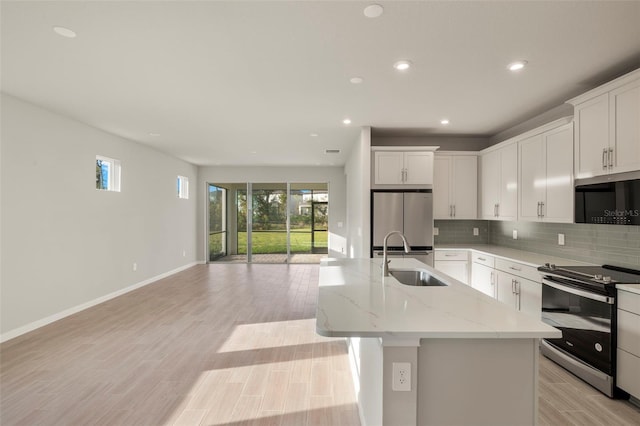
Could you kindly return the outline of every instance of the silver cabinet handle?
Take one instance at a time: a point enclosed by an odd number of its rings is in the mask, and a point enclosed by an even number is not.
[[[455,254],[445,254],[445,257],[454,257],[458,255]]]
[[[455,205],[451,206],[453,207],[453,217],[457,216],[456,215],[456,207]]]
[[[486,259],[481,257],[476,258],[481,261],[486,261]]]
[[[517,271],[521,271],[521,268],[517,268],[512,266],[508,267],[512,270]]]
[[[614,152],[613,148],[609,148],[608,153],[608,165],[610,169],[613,168],[614,164],[613,163],[614,158],[613,157],[613,152]]]
[[[450,205],[449,208],[449,216],[452,217],[453,215],[452,205]]]
[[[538,202],[537,205],[537,217],[540,217],[540,202]]]
[[[602,159],[602,165],[604,170],[606,170],[608,166],[608,150],[607,148],[603,148]]]
[[[541,201],[540,204],[540,216],[541,218],[544,217],[544,207],[545,203]]]
[[[512,286],[512,294],[515,294],[515,281],[513,278],[511,282]]]

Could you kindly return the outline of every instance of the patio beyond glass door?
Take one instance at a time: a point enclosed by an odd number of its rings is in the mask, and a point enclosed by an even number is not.
[[[290,188],[289,213],[290,223],[290,263],[318,263],[320,259],[327,256],[328,250],[328,188],[326,183],[291,183]]]
[[[287,183],[251,183],[251,190],[252,211],[251,220],[251,263],[286,263],[288,258],[287,245],[288,241],[287,224]]]

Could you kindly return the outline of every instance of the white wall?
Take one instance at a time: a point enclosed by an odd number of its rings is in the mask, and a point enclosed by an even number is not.
[[[205,261],[208,257],[206,239],[207,204],[208,198],[207,189],[207,183],[244,183],[248,182],[257,183],[328,183],[329,191],[329,257],[344,257],[346,252],[346,218],[345,191],[346,187],[344,171],[342,167],[240,167],[236,166],[232,167],[217,166],[215,167],[200,167],[198,180],[201,194],[198,205],[198,233],[197,240],[199,260]]]
[[[370,186],[371,132],[371,127],[364,127],[361,132],[360,138],[354,145],[345,165],[345,171],[347,182],[347,232],[348,258],[368,258],[370,249]]]
[[[2,341],[15,336],[104,298],[169,272],[196,262],[196,223],[197,167],[145,146],[104,132],[4,94],[2,98],[1,169],[1,325]],[[95,190],[95,158],[97,154],[122,160],[122,193]],[[190,181],[190,200],[181,200],[176,197],[176,175],[187,176]],[[132,270],[134,261],[138,266],[137,273]]]

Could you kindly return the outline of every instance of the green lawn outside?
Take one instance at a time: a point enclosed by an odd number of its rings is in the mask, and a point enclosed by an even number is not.
[[[286,253],[286,231],[252,231],[252,236],[253,254],[259,254]],[[292,231],[290,235],[291,253],[311,253],[311,231],[301,232]],[[247,236],[246,232],[238,232],[238,254],[247,254]],[[327,232],[315,231],[315,247],[327,247]]]
[[[252,231],[253,254],[265,254],[286,253],[286,231]],[[291,253],[311,253],[311,235],[310,228],[306,230],[293,230],[290,235],[291,241]],[[213,234],[209,236],[209,245],[210,253],[221,253],[222,247],[221,234]],[[322,247],[327,248],[327,238],[328,232],[324,231],[315,231],[315,244],[316,248]],[[238,232],[238,254],[247,254],[247,232]]]

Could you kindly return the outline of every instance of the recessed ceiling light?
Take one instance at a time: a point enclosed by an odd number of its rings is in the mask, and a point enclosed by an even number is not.
[[[320,135],[317,133],[311,133],[310,136],[313,137],[317,137]]]
[[[395,62],[393,66],[396,70],[400,71],[404,71],[409,69],[411,66],[411,62],[407,60],[400,60],[396,62]]]
[[[516,61],[511,63],[508,65],[508,69],[511,71],[517,71],[521,70],[526,66],[527,62],[526,60],[519,60],[521,61]]]
[[[155,137],[159,137],[160,135],[159,133],[151,132],[150,131],[149,136]]]
[[[347,125],[351,124],[351,120],[348,118],[346,118],[343,120],[343,124]]]
[[[354,84],[359,84],[363,83],[364,79],[361,77],[352,77],[350,80],[351,83]]]
[[[443,119],[439,122],[443,125],[447,125],[451,122],[447,119]]]
[[[252,151],[249,153],[253,154],[257,154],[257,151]]]
[[[369,18],[376,18],[382,15],[384,11],[383,7],[377,4],[373,4],[366,7],[365,7],[364,11],[364,15]]]
[[[77,34],[72,30],[64,27],[58,26],[54,26],[53,29],[58,35],[68,38],[75,38]]]

